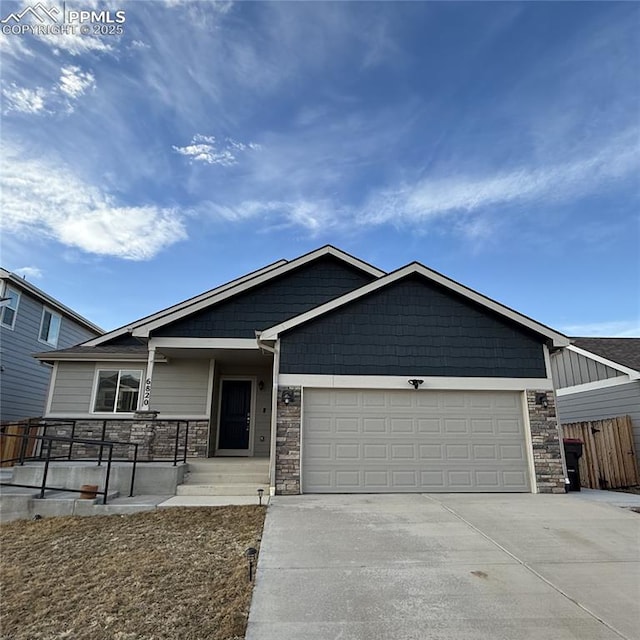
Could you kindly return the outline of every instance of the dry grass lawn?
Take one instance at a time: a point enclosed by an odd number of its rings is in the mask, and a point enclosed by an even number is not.
[[[65,517],[7,523],[0,527],[0,584],[2,588],[0,610],[0,639],[5,640],[85,639],[98,640],[205,640],[230,640],[244,637],[252,592],[244,553],[247,547],[259,547],[265,512],[264,506],[231,506],[215,508],[174,508],[123,516]]]

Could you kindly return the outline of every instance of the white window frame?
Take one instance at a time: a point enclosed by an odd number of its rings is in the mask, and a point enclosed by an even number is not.
[[[43,307],[40,326],[38,336],[38,341],[53,347],[57,346],[62,325],[62,316],[51,309],[47,307]],[[51,316],[51,320],[49,326],[49,335],[46,339],[42,338],[42,332],[44,325],[45,316],[48,312]],[[54,318],[58,318],[58,329],[54,340],[50,340],[50,332],[52,323]]]
[[[131,368],[116,368],[102,367],[95,370],[94,382],[90,408],[91,414],[100,415],[118,415],[122,416],[129,415],[133,415],[139,408],[142,395],[142,391],[144,379],[144,370]],[[138,373],[140,377],[138,392],[138,399],[135,411],[122,412],[117,411],[117,403],[121,376],[124,371]],[[105,371],[118,372],[118,378],[115,392],[113,411],[96,411],[95,408],[98,392],[98,387],[100,379],[100,373]]]
[[[6,284],[4,285],[2,292],[2,297],[6,297],[7,293],[10,291],[16,294],[16,299],[15,308],[9,306],[8,301],[2,303],[2,305],[0,308],[0,324],[4,327],[12,330],[14,329],[21,297],[20,291]],[[13,309],[13,316],[11,324],[5,323],[4,320],[4,312],[5,308]]]

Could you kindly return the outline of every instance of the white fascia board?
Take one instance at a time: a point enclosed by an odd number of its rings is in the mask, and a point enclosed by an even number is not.
[[[411,274],[418,274],[519,324],[550,339],[554,347],[564,347],[570,344],[569,338],[513,310],[434,271],[414,262],[356,290],[289,320],[264,330],[261,334],[261,340],[274,340],[282,332],[297,326],[368,294],[391,284]]]
[[[434,390],[522,391],[533,389],[543,391],[553,391],[553,381],[549,378],[502,378],[480,377],[437,377],[421,376],[417,373],[414,377],[424,380],[415,392]],[[296,386],[320,388],[371,389],[388,389],[415,390],[409,382],[410,376],[327,375],[300,374],[279,374],[278,379],[278,386]]]
[[[81,354],[75,353],[63,354],[48,356],[46,352],[37,354],[33,357],[43,362],[76,361],[87,361],[91,362],[114,361],[147,362],[148,358],[148,353],[133,354],[129,353],[94,353]],[[169,361],[160,354],[156,354],[155,363]]]
[[[220,286],[163,310],[149,316],[147,316],[133,323],[114,330],[98,338],[83,343],[83,345],[90,346],[96,346],[113,339],[133,332],[136,327],[158,320],[169,314],[172,314],[189,307],[224,291],[232,289],[249,280],[287,264],[286,260],[282,259],[255,271],[235,279]]]
[[[325,255],[332,255],[348,263],[377,277],[381,277],[384,272],[345,253],[331,246],[326,246],[262,273],[254,274],[251,278],[241,282],[236,281],[234,286],[212,291],[206,296],[195,302],[191,302],[188,306],[177,309],[173,308],[156,320],[149,320],[130,327],[133,337],[148,337],[153,330],[232,297],[310,262]]]
[[[600,356],[592,352],[580,348],[574,345],[569,345],[567,349],[585,357],[626,374],[632,379],[640,379],[640,371],[628,367]]]
[[[637,381],[637,378],[633,379],[626,375],[623,375],[601,380],[562,388],[556,390],[556,395],[559,397],[585,392],[608,388],[629,384]]]
[[[258,350],[259,347],[255,339],[251,338],[244,339],[240,338],[186,338],[161,337],[149,339],[149,348],[182,348],[187,349],[191,348],[208,349],[239,349]]]

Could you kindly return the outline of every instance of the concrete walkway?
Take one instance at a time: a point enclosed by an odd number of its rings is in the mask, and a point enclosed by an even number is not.
[[[529,495],[413,494],[409,495],[305,496],[272,498],[266,519],[246,639],[251,640],[477,640],[630,640],[640,637],[640,514],[575,495]]]

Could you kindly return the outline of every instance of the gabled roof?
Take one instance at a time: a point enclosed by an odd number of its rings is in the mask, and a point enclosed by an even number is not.
[[[633,370],[637,373],[640,373],[640,338],[609,338],[587,337],[577,337],[571,339],[573,346],[579,349],[587,357],[594,355],[607,361],[603,363],[615,368],[617,364]]]
[[[330,245],[327,245],[290,261],[281,260],[185,301],[108,333],[101,337],[85,342],[83,346],[97,346],[121,336],[129,333],[135,337],[147,338],[150,332],[196,312],[228,299],[236,295],[284,274],[324,256],[332,256],[378,278],[382,276],[385,272]]]
[[[259,337],[261,341],[276,340],[280,334],[340,307],[381,289],[411,275],[416,274],[490,310],[548,339],[553,347],[564,347],[570,344],[569,338],[558,332],[483,295],[432,270],[417,262],[413,262],[354,291],[326,303],[296,317],[262,331]]]
[[[51,309],[60,313],[91,332],[102,335],[105,331],[93,323],[35,286],[23,278],[3,268],[0,268],[0,280],[5,281],[11,286],[29,294],[32,297]]]

